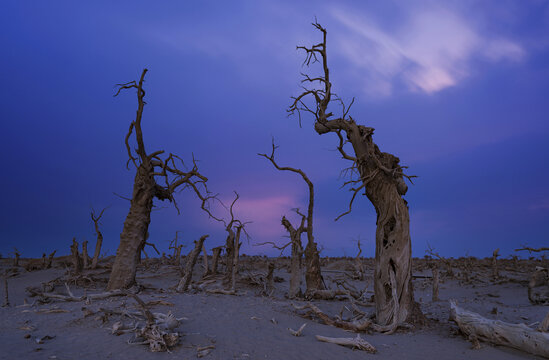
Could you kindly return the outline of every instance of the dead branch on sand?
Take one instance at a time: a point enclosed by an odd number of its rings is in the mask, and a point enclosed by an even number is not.
[[[290,328],[288,328],[288,329],[292,335],[298,337],[302,335],[302,331],[303,331],[307,324],[305,323],[301,325],[301,326],[297,331]]]
[[[291,305],[297,310],[301,310],[310,309],[309,313],[311,312],[324,322],[325,324],[355,332],[364,332],[370,330],[387,334],[392,334],[396,330],[398,326],[391,325],[383,326],[376,324],[368,317],[364,313],[351,321],[345,321],[338,317],[332,318],[330,316],[323,312],[315,305],[307,302],[304,306]],[[403,324],[399,324],[399,326],[406,326],[404,323]]]
[[[486,319],[478,314],[462,309],[457,306],[455,301],[450,301],[450,318],[457,323],[461,331],[473,342],[480,340],[495,344],[515,348],[533,354],[549,358],[549,334],[535,330],[523,324],[512,324],[497,320]]]
[[[357,349],[366,351],[370,353],[376,353],[377,349],[369,343],[360,337],[360,333],[354,338],[336,338],[326,337],[318,335],[315,336],[317,340],[324,342],[345,346],[351,347],[353,349]]]
[[[114,290],[96,294],[88,294],[80,296],[75,296],[70,289],[66,282],[65,285],[68,295],[64,295],[55,293],[47,292],[42,292],[38,291],[34,288],[27,288],[31,295],[32,296],[37,296],[41,297],[45,299],[50,299],[64,301],[76,301],[100,300],[115,296],[125,296],[128,294],[127,291],[121,290]]]

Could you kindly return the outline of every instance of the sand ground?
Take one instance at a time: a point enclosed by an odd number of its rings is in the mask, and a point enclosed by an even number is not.
[[[65,280],[75,296],[104,292],[109,269],[87,270],[80,278],[71,275],[60,263],[47,270],[27,271],[20,267],[16,275],[8,278],[8,285],[10,306],[0,308],[0,359],[196,359],[198,347],[215,346],[205,359],[501,359],[534,359],[538,358],[516,350],[482,343],[481,350],[474,350],[453,322],[449,321],[449,299],[456,299],[461,307],[478,313],[485,317],[515,323],[531,324],[542,320],[549,310],[549,306],[531,305],[527,296],[527,283],[531,272],[540,261],[522,261],[515,269],[512,263],[502,266],[500,280],[492,281],[487,263],[478,260],[469,281],[464,281],[457,265],[455,278],[441,276],[440,301],[432,302],[430,270],[421,264],[422,258],[414,262],[414,294],[428,320],[427,325],[409,330],[400,330],[392,335],[366,333],[360,335],[377,348],[378,352],[374,354],[317,341],[315,335],[335,337],[355,337],[354,333],[323,324],[318,320],[300,317],[290,304],[302,304],[303,300],[290,300],[285,297],[289,284],[286,260],[276,260],[275,274],[279,279],[271,296],[263,295],[261,286],[255,286],[244,280],[248,274],[266,274],[268,259],[247,257],[243,261],[237,288],[247,294],[240,296],[213,294],[192,290],[182,295],[171,289],[180,277],[177,266],[162,263],[160,259],[150,260],[149,266],[139,268],[137,280],[143,287],[138,294],[143,301],[160,300],[174,305],[155,305],[149,310],[164,313],[171,311],[176,317],[185,318],[176,330],[181,334],[180,343],[169,352],[151,353],[146,345],[129,345],[132,334],[111,335],[112,324],[119,320],[129,324],[132,320],[115,315],[101,319],[99,308],[139,310],[134,299],[127,297],[114,297],[89,303],[56,301],[40,303],[26,292],[25,288],[58,279],[53,291],[66,295]],[[323,259],[324,278],[328,286],[336,288],[332,280],[351,274],[352,259]],[[343,309],[343,318],[351,317],[348,300],[313,300],[314,304],[330,315],[338,315]],[[365,280],[348,280],[358,289],[366,289],[365,300],[372,295],[372,259],[365,259],[366,273]],[[298,329],[303,323],[307,324],[301,337],[292,336],[287,328]],[[10,258],[1,261],[2,273],[12,267]],[[201,264],[196,264],[194,280],[199,282],[202,270]],[[367,312],[374,312],[373,304],[361,308]],[[86,317],[83,308],[95,313]],[[40,344],[35,340],[51,335]],[[25,300],[34,306],[23,306]]]

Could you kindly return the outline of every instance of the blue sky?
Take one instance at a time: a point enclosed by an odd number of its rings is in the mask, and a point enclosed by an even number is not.
[[[375,211],[364,196],[356,200],[353,213],[334,223],[334,218],[346,209],[351,193],[340,189],[339,171],[348,165],[335,152],[336,136],[315,134],[311,119],[304,119],[302,128],[285,114],[292,95],[298,94],[303,57],[294,47],[320,41],[311,23],[315,18],[328,29],[328,52],[333,86],[342,99],[356,98],[351,114],[358,122],[376,128],[374,138],[381,150],[395,154],[418,177],[406,196],[410,206],[413,255],[423,256],[428,243],[444,256],[489,256],[496,247],[507,257],[518,245],[547,246],[549,229],[548,145],[549,125],[549,0],[515,1],[408,1],[267,2],[253,1],[212,2],[143,2],[5,1],[0,16],[0,80],[0,156],[5,169],[0,173],[3,196],[0,206],[0,253],[9,254],[15,245],[25,256],[40,256],[42,252],[68,253],[71,237],[96,243],[89,209],[110,206],[103,217],[104,250],[113,255],[130,204],[112,193],[130,197],[134,173],[125,169],[124,135],[135,114],[136,98],[130,91],[114,99],[114,84],[138,79],[143,68],[148,68],[143,126],[147,150],[165,149],[189,161],[194,153],[212,191],[229,203],[234,189],[242,195],[236,207],[237,217],[254,222],[247,227],[252,238],[242,246],[245,253],[278,254],[267,246],[252,246],[259,241],[285,241],[280,218],[294,207],[306,207],[307,187],[295,174],[277,172],[257,152],[269,152],[271,137],[276,138],[278,163],[304,169],[316,186],[315,235],[325,255],[355,255],[357,238],[362,240],[366,257],[374,253]],[[182,212],[180,216],[168,203],[155,202],[149,236],[163,252],[179,229],[186,244],[208,232],[208,249],[224,243],[225,235],[221,225],[207,218],[192,194],[183,192],[177,196]]]

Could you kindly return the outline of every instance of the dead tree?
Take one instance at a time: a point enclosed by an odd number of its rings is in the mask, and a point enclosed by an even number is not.
[[[166,200],[173,202],[178,210],[173,194],[180,187],[192,189],[202,202],[201,208],[208,212],[206,205],[211,197],[206,186],[207,178],[200,173],[194,159],[190,170],[182,171],[177,167],[186,166],[179,157],[171,153],[164,158],[159,157],[165,152],[160,150],[149,153],[146,151],[141,124],[145,103],[144,99],[145,95],[143,84],[147,69],[143,69],[139,82],[132,81],[124,84],[120,84],[116,96],[124,89],[137,89],[138,106],[135,120],[131,122],[125,138],[125,143],[129,159],[126,165],[129,169],[130,162],[135,166],[136,170],[129,212],[125,220],[122,232],[120,236],[120,243],[107,286],[108,290],[127,288],[135,284],[135,274],[141,251],[144,247],[150,221],[150,215],[153,205],[153,199]],[[131,134],[135,134],[136,147],[133,151],[130,142]]]
[[[94,223],[95,233],[96,231],[97,239],[94,254],[91,264],[91,269],[93,269],[97,268],[97,266],[99,258],[103,240],[103,236],[100,230],[99,229],[99,222],[106,208],[103,208],[100,213],[96,217],[94,209],[92,209],[91,214],[91,218]]]
[[[176,231],[175,236],[175,238],[170,242],[169,249],[173,249],[174,252],[172,262],[173,260],[174,265],[180,266],[181,258],[181,252],[183,245],[184,244],[178,244],[178,235],[179,231]]]
[[[82,250],[83,268],[86,269],[89,267],[90,259],[88,255],[87,246],[88,241],[86,239],[82,244]]]
[[[216,220],[221,222],[225,225],[225,229],[228,233],[225,245],[225,258],[226,268],[223,282],[224,282],[225,287],[234,289],[234,285],[236,280],[235,278],[238,271],[238,263],[239,249],[241,244],[240,239],[242,230],[248,236],[244,228],[246,224],[235,218],[234,213],[234,206],[239,198],[239,194],[235,191],[235,197],[228,209],[229,211],[230,219],[227,223],[225,220],[216,218],[211,215],[210,216]]]
[[[47,269],[51,268],[54,256],[55,256],[56,250],[53,251],[53,252],[49,254],[48,259],[47,259],[45,268]]]
[[[313,184],[307,176],[301,169],[297,169],[290,167],[282,167],[278,165],[275,159],[275,152],[277,148],[273,139],[272,146],[272,151],[270,155],[262,154],[257,155],[264,157],[270,161],[277,170],[294,172],[300,175],[308,186],[309,194],[308,206],[306,220],[307,245],[304,252],[305,256],[305,265],[306,271],[305,275],[306,281],[306,292],[308,293],[324,289],[323,281],[320,268],[320,257],[316,242],[314,241],[313,230],[314,189]],[[295,240],[301,242],[301,232],[295,234],[296,238],[298,236]],[[283,224],[289,232],[290,231],[287,226]],[[291,243],[294,244],[294,240]]]
[[[213,256],[212,254],[212,260],[211,273],[213,274],[217,274],[218,272],[217,267],[218,269],[218,264],[221,252],[223,248],[223,246],[219,246],[212,249]]]
[[[301,222],[299,227],[296,230],[284,215],[281,222],[290,235],[291,245],[291,257],[290,272],[291,274],[288,298],[294,298],[301,295],[302,264],[303,262],[303,248],[301,239],[301,235],[306,229],[305,224],[306,216],[302,214],[296,208],[296,212],[301,215]]]
[[[204,277],[210,274],[210,270],[208,264],[208,257],[205,245],[203,243],[202,248],[203,254],[204,270],[203,277]]]
[[[15,267],[19,266],[19,262],[20,256],[21,255],[17,249],[15,247],[14,249],[14,253],[13,266]]]
[[[70,247],[71,253],[71,258],[73,266],[74,271],[77,275],[78,274],[82,271],[83,263],[82,265],[82,260],[79,253],[79,247],[78,243],[75,238],[73,238],[72,243]]]
[[[190,283],[191,283],[194,265],[195,265],[205,240],[209,235],[204,235],[197,241],[195,241],[195,246],[193,250],[187,255],[185,265],[184,273],[177,286],[177,291],[182,292],[186,291]]]
[[[493,280],[497,280],[499,277],[498,265],[497,258],[499,255],[499,248],[493,251],[492,262],[492,276]]]
[[[313,78],[305,74],[302,83],[307,85],[302,93],[294,98],[288,110],[289,114],[298,113],[300,125],[302,112],[314,115],[314,127],[317,134],[335,133],[339,140],[338,150],[344,159],[350,160],[353,164],[350,168],[351,174],[356,174],[359,178],[352,178],[345,184],[357,187],[352,188],[353,194],[349,204],[349,210],[342,214],[338,218],[350,212],[356,195],[363,189],[377,212],[376,246],[374,284],[376,308],[376,321],[382,325],[404,322],[420,315],[420,311],[413,298],[411,270],[411,244],[409,228],[409,216],[408,205],[402,196],[406,194],[408,187],[403,178],[410,180],[411,176],[405,175],[403,170],[407,167],[399,165],[399,158],[391,154],[382,152],[374,142],[372,136],[374,132],[373,128],[357,124],[349,114],[353,101],[347,107],[337,95],[333,94],[328,65],[326,44],[327,30],[316,22],[312,25],[323,34],[323,41],[310,47],[297,46],[306,53],[305,66],[319,62],[322,67],[322,74]],[[341,116],[335,117],[330,107],[335,104],[341,107]],[[347,153],[343,147],[349,142],[354,150],[354,157]],[[305,101],[312,97],[313,105]]]
[[[434,302],[439,301],[439,272],[437,264],[433,261],[432,266],[431,264],[433,282],[432,287],[432,301]]]

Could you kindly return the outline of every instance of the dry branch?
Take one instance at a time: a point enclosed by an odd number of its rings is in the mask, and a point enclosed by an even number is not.
[[[103,240],[103,236],[100,230],[99,229],[99,222],[106,208],[103,208],[99,214],[100,215],[95,215],[95,211],[92,207],[91,215],[90,213],[91,218],[94,223],[94,226],[97,237],[96,245],[93,258],[92,257],[91,269],[95,269],[97,266],[99,258]]]
[[[377,349],[369,343],[360,337],[360,333],[354,338],[338,338],[326,337],[318,335],[315,336],[317,340],[324,342],[350,347],[353,349],[357,349],[366,351],[370,353],[376,353]]]
[[[523,324],[512,324],[497,320],[486,319],[478,314],[459,308],[454,301],[450,301],[451,313],[451,319],[455,321],[463,333],[471,338],[489,342],[493,344],[515,348],[533,354],[549,358],[549,334],[532,329]]]
[[[288,328],[288,329],[293,336],[300,337],[302,335],[302,331],[303,331],[307,324],[305,323],[301,325],[301,326],[297,331],[290,328]]]

